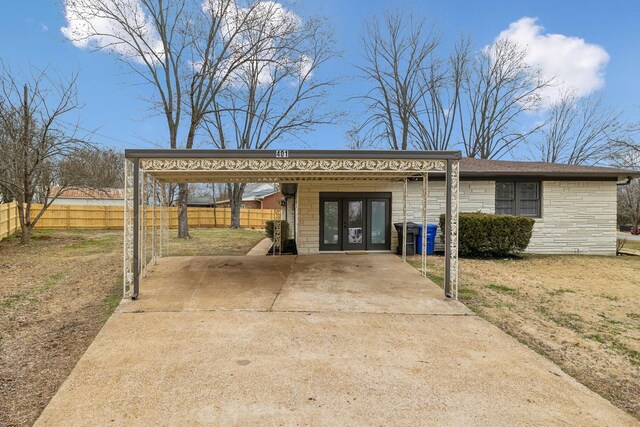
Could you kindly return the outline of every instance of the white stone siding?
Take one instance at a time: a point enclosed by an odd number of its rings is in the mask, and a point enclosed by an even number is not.
[[[616,181],[544,181],[542,185],[542,218],[536,220],[532,238],[527,251],[533,253],[574,253],[615,255],[616,243]]]
[[[544,181],[542,185],[542,218],[536,219],[532,239],[527,251],[533,253],[574,253],[615,255],[616,237],[616,183],[612,181]],[[402,222],[402,183],[393,183],[369,181],[348,182],[308,182],[298,184],[297,204],[298,248],[300,253],[317,253],[319,249],[319,192],[392,192],[392,222]],[[495,213],[495,181],[460,181],[460,212]],[[429,181],[428,222],[437,224],[445,208],[445,182],[441,181]],[[410,182],[408,186],[407,220],[421,223],[422,182]],[[436,240],[436,250],[443,250],[439,228]],[[397,235],[392,227],[392,251],[397,245]]]
[[[299,253],[317,253],[319,249],[319,196],[321,192],[392,192],[392,222],[402,222],[403,196],[403,184],[399,182],[358,181],[346,182],[342,181],[338,182],[319,181],[299,183],[297,196],[298,226],[298,235],[296,239]],[[490,181],[461,181],[460,186],[460,200],[461,212],[479,211],[493,214],[495,202],[495,183]],[[439,224],[439,215],[445,211],[445,181],[429,181],[427,223]],[[422,182],[410,182],[408,186],[407,201],[407,221],[422,222]],[[397,245],[397,235],[392,226],[392,240],[391,247],[394,252]],[[436,239],[436,250],[442,250],[439,235]]]

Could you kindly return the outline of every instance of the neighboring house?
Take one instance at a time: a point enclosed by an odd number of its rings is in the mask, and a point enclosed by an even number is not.
[[[271,183],[254,183],[246,185],[242,200],[241,208],[258,209],[273,209],[279,206],[280,202],[284,197],[280,191]],[[226,208],[230,207],[230,202],[227,198],[226,200],[221,200],[216,202],[216,206]]]
[[[187,205],[187,207],[198,207],[211,208],[215,206],[212,196],[193,196],[189,195]]]
[[[103,188],[99,189],[79,188],[62,189],[62,193],[51,203],[61,205],[83,205],[106,206],[124,206],[124,190],[119,188]],[[58,187],[51,188],[51,194],[56,194],[60,191]]]
[[[558,253],[615,255],[616,249],[616,209],[617,185],[631,176],[638,176],[638,172],[613,168],[529,162],[487,160],[462,158],[460,162],[460,181],[459,190],[460,212],[480,212],[528,216],[536,220],[528,252],[551,254]],[[295,195],[287,198],[288,203],[298,206],[294,233],[299,253],[316,253],[324,251],[339,251],[354,247],[351,242],[361,242],[360,235],[368,236],[360,249],[371,250],[391,250],[397,246],[397,238],[391,223],[402,221],[402,182],[353,181],[345,182],[308,181],[298,183]],[[438,224],[440,215],[445,209],[445,184],[443,175],[429,174],[427,222]],[[422,180],[408,182],[407,217],[409,221],[421,222]],[[436,250],[443,250],[441,239],[436,238]],[[341,232],[345,227],[358,233]],[[354,224],[346,224],[348,216]]]

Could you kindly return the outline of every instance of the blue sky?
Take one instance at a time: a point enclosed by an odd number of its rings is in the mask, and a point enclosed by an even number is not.
[[[416,16],[426,18],[442,32],[445,39],[454,39],[462,33],[472,38],[476,47],[481,47],[491,42],[512,23],[524,17],[538,18],[536,24],[544,27],[543,32],[582,38],[586,43],[600,46],[609,54],[609,60],[605,69],[603,93],[608,104],[623,111],[629,120],[640,117],[640,2],[633,1],[555,0],[516,1],[496,0],[449,1],[445,0],[411,1],[301,0],[291,8],[301,16],[324,15],[333,27],[338,49],[343,52],[342,57],[332,61],[323,72],[328,76],[342,77],[328,100],[329,105],[338,105],[347,112],[346,120],[335,125],[319,127],[314,133],[302,135],[298,141],[285,141],[280,146],[291,148],[346,148],[345,131],[361,117],[362,106],[349,98],[363,90],[362,82],[352,77],[357,74],[354,66],[360,59],[359,36],[364,20],[382,12],[387,8],[403,10]],[[161,118],[155,116],[143,99],[148,93],[114,56],[103,52],[92,52],[74,47],[59,31],[65,24],[63,1],[46,0],[8,1],[0,17],[0,59],[13,68],[25,70],[32,64],[39,67],[48,66],[64,77],[75,71],[79,73],[78,90],[84,107],[79,114],[81,126],[98,132],[92,139],[97,143],[118,148],[162,147],[166,142],[166,129]],[[200,148],[208,147],[204,141]]]

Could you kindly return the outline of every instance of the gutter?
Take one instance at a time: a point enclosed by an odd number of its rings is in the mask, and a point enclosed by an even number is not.
[[[633,178],[631,177],[627,177],[625,181],[620,182],[620,181],[617,182],[617,186],[622,186],[629,185],[631,182]]]

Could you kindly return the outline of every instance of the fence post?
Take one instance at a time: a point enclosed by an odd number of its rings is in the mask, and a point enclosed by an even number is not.
[[[14,226],[12,231],[14,231],[18,229],[19,221],[18,207],[17,202],[14,202]]]
[[[9,231],[11,224],[11,219],[9,205],[6,205],[7,207],[7,222],[6,220],[7,226],[7,236],[9,235]],[[2,239],[5,235],[3,231],[2,232],[2,227],[4,223],[4,220],[0,220],[0,239]],[[1,218],[3,212],[5,209],[5,205],[1,205],[0,206],[0,216]]]
[[[71,228],[71,207],[72,206],[68,205],[66,207],[66,228],[69,229]]]

